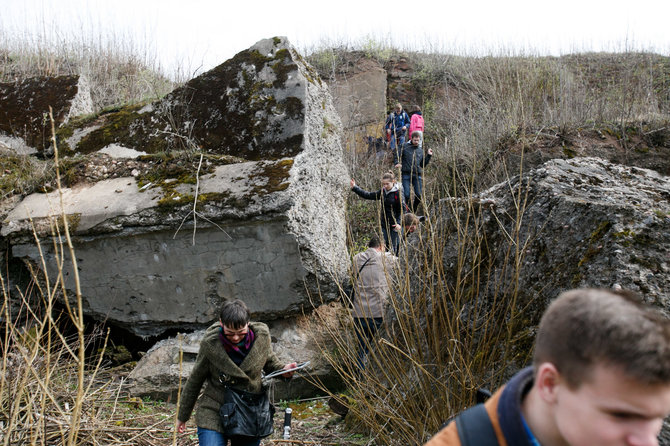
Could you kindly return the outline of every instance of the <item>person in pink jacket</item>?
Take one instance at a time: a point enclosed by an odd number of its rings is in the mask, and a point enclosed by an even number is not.
[[[418,131],[421,135],[420,140],[420,144],[424,143],[423,142],[424,120],[422,115],[421,108],[415,104],[413,113],[410,120],[409,135],[412,135],[414,131]]]

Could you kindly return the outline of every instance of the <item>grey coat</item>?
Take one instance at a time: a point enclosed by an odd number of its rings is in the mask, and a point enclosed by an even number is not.
[[[369,249],[354,256],[352,268],[354,268],[354,274],[357,275],[356,286],[356,296],[354,300],[352,314],[354,318],[368,318],[383,317],[385,304],[388,299],[389,289],[387,278],[391,277],[395,259],[393,256],[386,253],[382,253],[373,248],[367,248]],[[368,262],[358,275],[358,272],[361,267],[367,260]]]
[[[231,360],[224,348],[219,337],[219,326],[218,322],[208,328],[201,343],[194,367],[182,391],[178,415],[178,419],[185,422],[189,419],[197,400],[198,402],[195,420],[198,427],[223,432],[219,415],[219,409],[223,401],[224,388],[219,379],[220,372],[228,376],[230,386],[240,389],[257,393],[262,391],[261,371],[269,373],[283,368],[284,364],[280,362],[272,349],[269,328],[262,322],[253,322],[249,324],[255,335],[254,344],[246,357],[239,367]],[[197,398],[204,383],[206,387],[199,399]]]

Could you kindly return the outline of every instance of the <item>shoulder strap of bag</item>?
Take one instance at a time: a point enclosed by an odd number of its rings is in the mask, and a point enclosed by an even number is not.
[[[362,270],[367,264],[371,259],[371,258],[372,257],[368,258],[360,268],[358,272],[360,274]]]
[[[490,419],[483,404],[478,404],[461,413],[455,420],[460,441],[463,446],[498,446],[498,441]]]

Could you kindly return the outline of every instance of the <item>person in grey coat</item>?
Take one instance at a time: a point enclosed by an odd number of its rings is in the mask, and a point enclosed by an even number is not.
[[[364,368],[365,358],[369,352],[369,346],[383,322],[383,317],[389,294],[388,276],[396,260],[395,256],[385,252],[385,247],[377,236],[372,236],[368,244],[368,249],[354,256],[353,263],[356,285],[356,297],[353,302],[352,315],[358,343],[357,363],[360,369]]]
[[[258,393],[262,391],[262,372],[269,373],[279,370],[295,368],[296,363],[283,365],[272,350],[270,333],[266,324],[259,322],[250,322],[250,313],[243,301],[238,299],[231,301],[226,301],[221,308],[219,321],[208,328],[201,343],[194,367],[182,391],[178,414],[177,431],[183,433],[197,400],[198,404],[195,420],[198,427],[199,445],[204,446],[225,446],[230,438],[232,446],[258,446],[261,438],[251,437],[226,438],[218,411],[223,403],[225,389],[224,384],[247,392]],[[287,378],[292,377],[293,371],[281,375]],[[200,390],[204,384],[205,388],[200,397]],[[225,381],[220,380],[223,375]]]

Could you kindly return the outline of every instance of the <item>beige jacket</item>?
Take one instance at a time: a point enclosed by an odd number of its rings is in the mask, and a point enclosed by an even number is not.
[[[370,318],[383,317],[385,305],[388,299],[389,291],[388,279],[390,279],[395,262],[395,257],[387,253],[378,252],[374,247],[369,249],[354,256],[352,268],[354,276],[357,277],[356,284],[356,296],[353,303],[353,318]],[[368,262],[358,275],[358,272],[361,267],[367,260]]]

